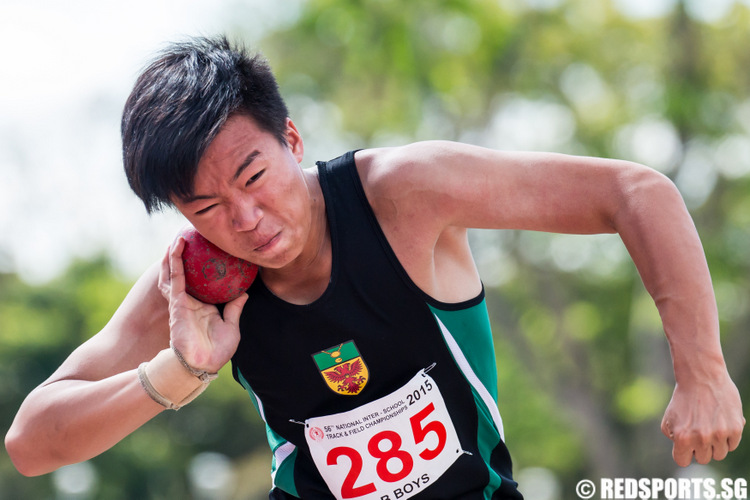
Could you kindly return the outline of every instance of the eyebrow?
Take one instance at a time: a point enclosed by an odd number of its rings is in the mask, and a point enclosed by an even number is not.
[[[237,169],[232,177],[231,182],[235,182],[260,154],[260,151],[256,150],[247,155]],[[214,198],[216,195],[191,195],[184,198],[183,202],[187,204],[192,203],[196,201]]]
[[[232,178],[232,182],[235,182],[242,174],[246,168],[250,166],[250,165],[260,153],[258,150],[254,150],[254,151],[250,153],[240,165]]]

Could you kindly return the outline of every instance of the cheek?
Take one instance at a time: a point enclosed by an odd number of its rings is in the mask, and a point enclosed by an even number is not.
[[[226,250],[227,245],[229,242],[227,235],[231,234],[229,231],[225,230],[223,218],[218,216],[212,217],[201,217],[200,219],[196,218],[186,217],[196,230],[207,239],[216,245]]]
[[[307,223],[306,216],[308,210],[306,205],[307,191],[296,182],[289,182],[279,189],[273,197],[274,208],[273,212],[283,219],[289,224],[298,225]]]

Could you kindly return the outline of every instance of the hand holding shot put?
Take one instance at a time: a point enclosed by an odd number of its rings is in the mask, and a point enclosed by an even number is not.
[[[177,409],[196,398],[217,375],[219,370],[230,360],[236,350],[240,337],[238,322],[243,307],[248,297],[244,292],[226,304],[222,314],[215,305],[204,303],[187,293],[183,257],[185,239],[181,235],[172,245],[162,261],[158,287],[169,303],[170,348],[160,352],[152,361],[139,365],[139,378],[146,391],[156,402],[169,409]]]
[[[222,297],[230,300],[210,302],[196,298],[195,290],[206,283],[198,283],[186,277],[185,268],[185,261],[187,257],[186,241],[182,233],[173,244],[163,259],[159,279],[159,288],[164,296],[169,302],[171,343],[191,366],[211,372],[216,372],[230,360],[239,342],[238,320],[247,299],[246,289],[251,285],[258,267],[252,266],[251,278],[243,283],[241,288],[234,288],[231,295],[223,294]],[[211,258],[215,261],[221,259],[222,263],[239,260],[217,249]],[[208,259],[194,250],[193,263],[199,260],[204,264]],[[211,298],[204,286],[202,298],[207,299]],[[214,304],[225,303],[222,313]]]

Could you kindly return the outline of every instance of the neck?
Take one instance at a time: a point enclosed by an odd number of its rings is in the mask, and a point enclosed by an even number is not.
[[[285,267],[277,269],[261,268],[261,276],[266,287],[276,296],[288,302],[301,305],[311,303],[320,297],[326,290],[330,281],[332,262],[331,239],[325,207],[325,203],[316,168],[303,171],[308,188],[310,203],[310,229],[306,244],[299,257]]]

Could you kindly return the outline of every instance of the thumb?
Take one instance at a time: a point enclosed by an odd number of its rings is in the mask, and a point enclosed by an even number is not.
[[[245,304],[248,299],[248,293],[243,293],[242,295],[225,304],[223,311],[223,316],[224,322],[234,325],[238,325],[241,314]]]

